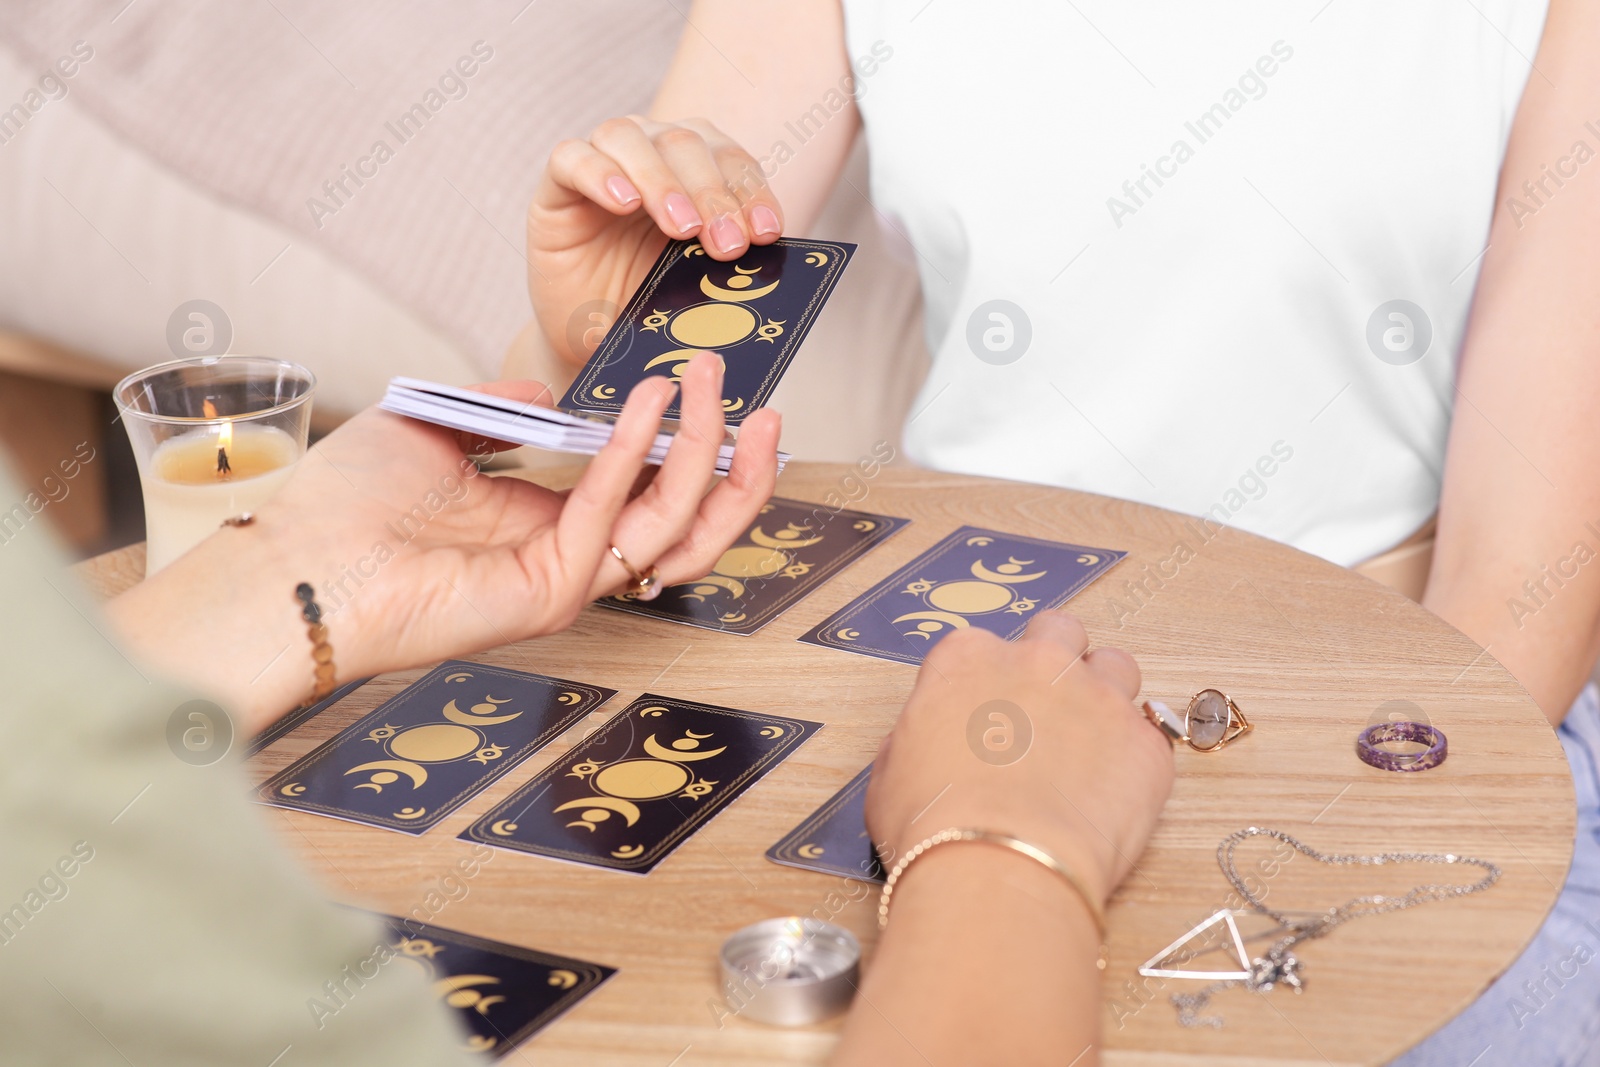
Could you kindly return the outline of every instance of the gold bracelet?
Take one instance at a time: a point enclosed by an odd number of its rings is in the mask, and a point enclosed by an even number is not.
[[[979,829],[948,828],[921,841],[902,856],[889,873],[880,897],[878,912],[880,929],[887,927],[889,908],[895,887],[911,863],[933,847],[953,842],[980,842],[1008,849],[1034,860],[1062,878],[1082,900],[1095,924],[1101,945],[1096,967],[1104,971],[1108,962],[1107,929],[1103,906],[1076,874],[1049,853],[1029,843],[1007,835]]]

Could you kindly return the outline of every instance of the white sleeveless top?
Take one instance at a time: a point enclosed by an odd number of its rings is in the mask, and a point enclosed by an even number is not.
[[[964,3],[959,0],[845,0],[848,45],[871,151],[873,200],[914,249],[924,291],[932,369],[905,433],[909,456],[931,467],[1080,488],[1211,517],[1349,565],[1394,546],[1437,508],[1457,357],[1487,235],[1507,136],[1543,30],[1545,2],[1433,0],[1246,0],[1225,4],[1146,0]]]

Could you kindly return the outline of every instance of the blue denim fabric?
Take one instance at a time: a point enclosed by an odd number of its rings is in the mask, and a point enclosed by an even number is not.
[[[1593,683],[1578,697],[1558,733],[1573,773],[1578,812],[1575,852],[1568,878],[1551,913],[1526,952],[1468,1009],[1393,1063],[1393,1067],[1600,1067],[1600,697]]]

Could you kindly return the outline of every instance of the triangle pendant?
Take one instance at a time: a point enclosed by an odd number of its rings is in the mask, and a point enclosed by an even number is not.
[[[1248,980],[1251,976],[1250,964],[1232,910],[1220,910],[1189,930],[1138,968],[1139,975],[1149,977],[1224,981],[1231,980]],[[1188,970],[1166,964],[1178,962],[1173,959],[1182,948],[1198,938],[1206,931],[1219,923],[1224,924],[1231,938],[1231,947],[1240,968],[1235,971],[1210,971]]]

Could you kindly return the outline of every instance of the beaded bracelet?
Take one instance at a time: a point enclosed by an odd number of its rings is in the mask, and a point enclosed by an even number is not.
[[[880,929],[887,927],[889,909],[894,889],[908,867],[925,852],[940,845],[955,842],[980,842],[1008,849],[1034,860],[1062,878],[1079,896],[1090,913],[1099,935],[1100,945],[1097,968],[1104,971],[1108,963],[1107,928],[1103,906],[1078,876],[1048,852],[1015,837],[979,829],[948,828],[932,835],[915,845],[902,856],[889,873],[880,897],[878,915]]]
[[[333,691],[337,672],[333,659],[333,651],[328,640],[328,630],[322,619],[322,610],[316,602],[313,586],[306,582],[301,582],[295,588],[295,595],[301,604],[301,616],[307,624],[307,633],[312,645],[312,656],[314,664],[314,686],[311,694],[303,706],[308,706],[325,697]]]

